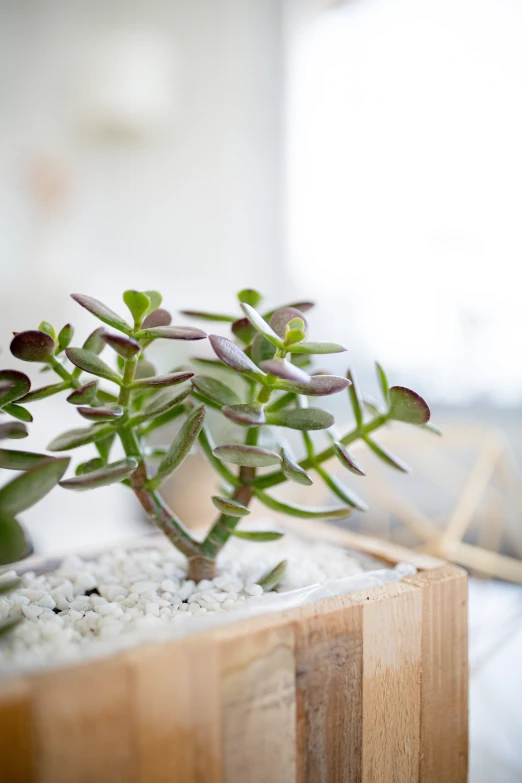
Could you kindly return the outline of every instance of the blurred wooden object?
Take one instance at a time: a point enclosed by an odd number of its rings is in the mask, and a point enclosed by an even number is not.
[[[320,523],[299,521],[289,526],[304,535],[380,557],[390,563],[411,562],[421,570],[401,581],[214,628],[183,639],[172,639],[81,664],[0,682],[0,763],[2,783],[167,783],[371,783],[466,783],[468,743],[467,578],[465,572],[429,556]]]
[[[434,489],[447,494],[452,498],[447,510],[436,519],[426,512],[421,503],[412,499],[411,486],[400,488],[394,476],[375,461],[368,470],[364,485],[371,509],[376,507],[397,525],[403,525],[413,537],[420,550],[459,564],[480,574],[522,584],[522,559],[504,554],[499,550],[507,539],[511,549],[522,556],[522,482],[514,456],[503,433],[495,429],[471,425],[445,424],[443,438],[429,438],[426,433],[403,427],[387,431],[379,440],[410,463],[417,478],[427,479]],[[464,450],[472,452],[472,465],[468,470],[459,463],[457,454]],[[390,524],[381,520],[380,534],[390,535]],[[365,453],[362,459],[366,463],[371,456]],[[465,536],[471,536],[475,540],[465,541]],[[362,517],[361,527],[366,528]]]

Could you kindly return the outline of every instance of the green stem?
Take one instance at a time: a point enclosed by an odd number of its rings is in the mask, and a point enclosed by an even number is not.
[[[55,373],[65,381],[69,383],[70,387],[75,389],[80,388],[81,384],[79,380],[70,373],[66,369],[55,356],[52,356],[50,360],[50,364]]]
[[[375,418],[366,424],[356,428],[351,432],[339,439],[342,444],[346,446],[368,435],[383,426],[388,421],[388,416],[383,414]],[[266,489],[281,484],[287,480],[282,471],[277,471],[260,477],[253,482],[256,488]],[[335,453],[333,447],[330,447],[318,453],[313,458],[307,457],[298,464],[305,470],[312,469],[318,463],[324,462],[332,458]]]
[[[202,549],[208,558],[215,559],[220,551],[228,540],[242,517],[231,517],[222,513],[212,526],[202,544]],[[255,479],[256,469],[252,467],[240,466],[238,479],[240,483],[235,489],[232,498],[248,508],[253,496],[252,484]],[[260,428],[252,427],[247,430],[245,445],[257,446]]]
[[[160,529],[173,545],[189,559],[189,568],[192,559],[201,557],[200,545],[189,533],[180,521],[166,505],[156,492],[147,487],[148,478],[145,461],[138,438],[128,422],[124,420],[118,428],[118,434],[126,455],[130,457],[135,457],[138,461],[138,467],[130,479],[131,486],[142,507],[153,524]],[[137,364],[137,356],[132,359],[126,360],[124,368],[124,386],[120,388],[119,403],[127,408],[129,407],[131,391],[129,387],[133,380]]]

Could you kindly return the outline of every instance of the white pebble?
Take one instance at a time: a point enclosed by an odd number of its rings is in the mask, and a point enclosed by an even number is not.
[[[119,616],[123,614],[123,610],[118,604],[114,602],[110,602],[105,604],[99,605],[94,610],[99,614],[103,616],[108,616],[110,615],[115,616]]]
[[[160,612],[160,608],[158,604],[158,603],[151,602],[147,604],[146,611],[146,615],[150,615],[159,616]]]
[[[53,609],[56,607],[56,603],[50,594],[44,594],[44,596],[38,601],[38,605],[43,608]]]
[[[192,580],[187,580],[180,588],[177,592],[177,597],[181,602],[186,601],[189,597],[195,590],[195,582]]]
[[[168,592],[172,594],[176,592],[178,588],[179,584],[178,586],[172,579],[164,579],[160,586],[163,591]]]
[[[150,590],[155,590],[159,587],[159,583],[148,580],[138,581],[131,585],[131,592],[141,594],[146,592]]]
[[[23,605],[22,610],[23,614],[29,619],[34,619],[38,618],[42,614],[43,610],[42,608],[36,605]]]
[[[11,600],[14,605],[24,606],[29,605],[30,601],[30,599],[24,595],[15,592],[11,596]]]
[[[264,591],[261,585],[257,584],[249,584],[245,586],[244,590],[248,595],[253,596],[259,596],[263,595]]]

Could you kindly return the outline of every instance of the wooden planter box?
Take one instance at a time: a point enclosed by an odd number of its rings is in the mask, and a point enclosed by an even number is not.
[[[394,584],[324,600],[292,610],[238,622],[184,639],[155,644],[78,666],[0,682],[0,779],[5,783],[410,783],[464,783],[467,779],[468,670],[467,665],[467,576],[461,569],[393,545],[320,524],[299,522],[294,529],[383,558],[392,564],[403,560],[419,567],[419,573]]]

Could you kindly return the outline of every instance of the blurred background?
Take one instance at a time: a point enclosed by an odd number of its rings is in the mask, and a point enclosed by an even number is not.
[[[414,480],[378,474],[359,490],[373,511],[346,524],[451,557],[479,574],[521,582],[522,528],[521,452],[522,336],[519,300],[522,194],[522,5],[512,0],[191,0],[68,0],[0,0],[0,81],[2,116],[0,131],[0,344],[6,366],[18,366],[8,353],[11,331],[35,328],[44,318],[59,327],[72,320],[82,340],[93,327],[91,318],[67,297],[73,290],[95,296],[119,311],[124,288],[161,289],[167,307],[231,310],[236,290],[249,286],[263,291],[271,305],[310,297],[320,304],[310,317],[315,338],[344,341],[349,351],[328,364],[336,372],[353,366],[370,398],[378,393],[372,361],[378,358],[394,383],[411,386],[428,399],[446,437],[391,430],[387,442],[414,467]],[[514,668],[522,650],[521,588],[501,582],[472,582],[472,623],[472,781],[521,781],[522,761],[514,738],[522,728],[522,715],[515,707],[513,682],[501,684],[497,672]],[[132,498],[120,487],[79,495],[54,492],[24,517],[39,552],[50,552],[107,543],[147,529]],[[38,403],[32,445],[42,449],[56,430],[78,425],[76,414],[54,398]],[[188,515],[206,477],[193,467],[174,489]],[[174,348],[161,370],[185,360],[185,352]],[[492,736],[490,717],[496,708],[505,728]],[[347,406],[334,399],[330,404],[341,424]],[[451,529],[451,541],[432,532]]]

